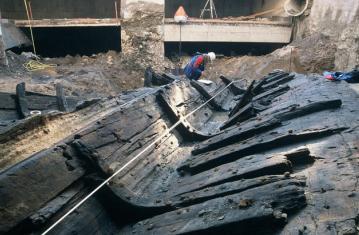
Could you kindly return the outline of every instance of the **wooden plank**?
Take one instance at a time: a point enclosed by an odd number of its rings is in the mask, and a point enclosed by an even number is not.
[[[283,94],[290,90],[290,87],[288,85],[282,86],[281,85],[277,87],[277,88],[269,90],[265,92],[259,94],[253,97],[253,102],[257,102],[268,97],[274,98]]]
[[[192,205],[204,202],[212,199],[221,197],[240,193],[253,188],[283,180],[286,180],[290,178],[290,176],[284,175],[269,175],[248,179],[241,179],[236,181],[224,183],[219,185],[207,187],[199,190],[183,193],[177,195],[171,198],[172,205],[176,207],[183,207]],[[305,182],[302,177],[296,177],[292,179],[298,180],[304,186]]]
[[[260,81],[256,83],[252,90],[252,92],[253,96],[254,96],[260,93],[263,85],[266,83],[266,79],[264,78],[260,80]]]
[[[119,230],[118,226],[117,221],[113,219],[112,214],[110,214],[109,210],[118,211],[121,209],[112,205],[108,205],[109,201],[104,200],[100,200],[95,197],[91,197],[80,207],[75,212],[71,214],[61,223],[56,226],[50,233],[53,234],[84,234],[88,235],[93,234],[119,234]],[[85,195],[84,195],[78,200],[68,204],[59,214],[61,216],[68,211],[74,206],[82,199],[90,193],[89,191],[84,191]],[[47,221],[48,224],[54,224],[59,218],[59,216],[55,216],[55,217]],[[44,229],[49,227],[41,227]],[[25,232],[20,234],[26,234]],[[41,234],[40,230],[38,233]],[[121,222],[125,221],[123,219]]]
[[[29,96],[26,96],[26,98],[28,105],[29,110],[38,110],[42,111],[49,110],[58,110],[58,108],[55,96],[42,96],[33,95]]]
[[[31,157],[0,174],[0,199],[0,212],[0,233],[6,232],[17,225],[23,220],[41,208],[45,203],[54,198],[60,193],[74,182],[84,175],[85,171],[80,165],[69,163],[72,162],[76,162],[77,159],[69,160],[64,157],[62,149],[50,149],[39,153]],[[69,164],[73,166],[77,165],[75,168],[68,168]]]
[[[38,226],[43,225],[57,213],[61,211],[67,204],[70,204],[70,201],[74,199],[79,194],[81,194],[81,190],[84,190],[85,187],[83,182],[79,182],[74,184],[74,185],[67,189],[58,196],[49,202],[39,210],[32,214],[29,218],[30,223],[35,227],[40,227]]]
[[[79,151],[95,151],[96,155],[90,158],[90,159],[95,161],[104,172],[107,172],[112,159],[118,157],[117,161],[124,159],[133,152],[147,144],[148,141],[156,137],[159,131],[165,130],[167,126],[162,120],[163,112],[157,104],[155,95],[142,99],[132,104],[132,106],[120,111],[113,113],[99,121],[92,127],[77,134],[76,138],[80,141],[83,148],[79,149]]]
[[[335,100],[330,100],[324,101],[314,102],[302,107],[294,108],[288,111],[276,114],[274,117],[282,121],[290,120],[296,118],[310,114],[321,111],[326,110],[340,108],[342,105],[342,101],[339,99],[333,99]]]
[[[0,109],[15,110],[16,108],[16,96],[12,94],[8,93],[0,92]]]
[[[199,82],[195,81],[192,80],[190,83],[205,99],[206,101],[211,100],[209,103],[215,110],[219,111],[223,111],[223,109],[220,104],[219,105],[215,98],[213,100],[213,97]]]
[[[254,86],[255,82],[256,81],[252,81],[250,85],[247,89],[246,91],[240,100],[232,110],[230,111],[229,116],[230,117],[231,117],[235,114],[243,107],[249,103],[252,98],[252,90]]]
[[[15,109],[13,110],[4,110],[0,109],[0,126],[5,126],[13,124],[8,121],[13,121],[18,119],[18,113]],[[0,133],[2,132],[1,130]],[[1,136],[0,138],[1,140]]]
[[[231,117],[225,122],[221,125],[220,130],[223,130],[229,127],[234,125],[239,122],[241,122],[248,119],[256,116],[256,113],[252,103],[249,103],[241,109],[239,110]]]
[[[269,76],[278,74],[283,73],[285,73],[285,71],[279,69],[275,69],[277,70],[274,70],[268,73]]]
[[[282,154],[285,156],[286,156],[289,161],[294,165],[300,165],[305,164],[312,163],[315,161],[314,157],[310,155],[310,152],[308,148],[307,147],[303,147],[298,149],[297,150]]]
[[[246,90],[239,87],[232,83],[229,87],[230,90],[235,96],[244,94]],[[226,86],[229,85],[232,81],[224,76],[222,75],[221,74],[220,78],[222,81]]]
[[[285,77],[274,81],[269,83],[262,86],[263,90],[265,90],[265,91],[279,86],[280,85],[288,82],[294,79],[295,77],[295,75],[288,75],[290,76],[285,76]]]
[[[86,145],[89,149],[93,149],[94,150],[113,143],[117,143],[118,139],[116,135],[115,135],[111,126],[107,126],[109,127],[103,127],[99,128],[92,132],[86,135],[81,137],[81,139]]]
[[[73,144],[77,151],[82,156],[89,159],[95,168],[100,172],[108,176],[114,173],[117,169],[130,160],[160,136],[167,129],[171,122],[168,118],[164,110],[160,107],[156,101],[156,93],[147,97],[134,102],[131,106],[110,115],[98,121],[94,127],[79,134],[76,141]],[[146,211],[146,213],[153,213],[168,207],[162,202],[156,204],[157,198],[151,196],[158,192],[157,187],[165,187],[158,184],[153,185],[154,181],[160,178],[169,177],[173,172],[167,171],[167,166],[173,165],[172,160],[180,157],[172,153],[180,149],[178,148],[180,136],[168,135],[145,152],[135,161],[112,181],[110,190],[117,204],[133,210],[136,208],[136,216]],[[136,194],[145,191],[150,196],[144,198],[142,193]]]
[[[50,98],[52,98],[55,96],[46,94],[30,91],[27,91],[26,90],[25,95],[30,97],[33,96],[38,96]]]
[[[165,94],[160,92],[157,96],[158,101],[166,112],[166,113],[172,122],[175,123],[180,120],[181,120],[181,124],[176,128],[181,134],[184,137],[190,140],[204,140],[210,138],[212,135],[204,133],[196,129],[186,120],[184,120],[183,116],[168,102],[166,96],[165,98]]]
[[[263,85],[270,83],[271,83],[285,77],[289,75],[288,73],[283,72],[279,72],[277,73],[268,75],[263,78],[258,82],[257,82],[252,90],[252,93],[254,96],[260,94],[262,91],[263,93]]]
[[[151,67],[147,67],[145,71],[145,76],[144,85],[147,87],[155,86],[159,86],[166,85],[175,81],[176,79],[175,77],[171,77],[171,75],[163,74],[161,75],[157,73],[155,73]]]
[[[306,205],[306,200],[301,183],[288,179],[258,187],[237,194],[211,200],[202,203],[159,215],[151,218],[123,228],[119,234],[220,234],[231,234],[235,231],[240,231],[244,234],[268,234],[268,230],[280,228],[286,221],[287,216],[284,212],[291,214],[302,208]],[[260,226],[252,226],[255,224],[260,224]]]
[[[192,153],[195,155],[201,153],[217,149],[226,145],[232,144],[239,141],[252,137],[256,134],[259,134],[272,129],[281,125],[282,122],[297,118],[317,112],[333,109],[340,108],[342,104],[342,101],[338,99],[333,100],[314,102],[305,106],[299,107],[289,107],[285,110],[279,111],[275,111],[273,116],[258,122],[255,120],[240,127],[236,127],[220,134],[208,140],[201,143],[195,147]]]
[[[279,72],[272,75],[269,75],[266,79],[266,84],[271,83],[275,81],[279,80],[285,77],[289,76],[289,74],[285,72]]]
[[[35,20],[31,20],[31,25],[33,28],[42,27],[95,27],[116,26],[120,26],[122,22],[118,19],[114,18],[94,19],[89,18],[83,19],[79,18],[77,19],[47,19]],[[18,27],[30,27],[30,25],[28,20],[15,20],[15,25]]]
[[[37,127],[43,125],[45,121],[45,116],[41,115],[35,115],[26,119],[20,120],[15,121],[17,122],[12,122],[7,125],[3,128],[0,129],[0,144],[5,143],[11,140],[17,136],[26,132],[33,129],[35,127]],[[16,114],[16,118],[18,118],[17,113]]]
[[[209,187],[219,186],[229,182],[234,182],[243,179],[248,179],[265,176],[274,175],[281,175],[287,172],[292,172],[293,167],[300,166],[314,162],[314,158],[307,147],[303,147],[289,151],[273,155],[267,155],[261,154],[253,155],[239,159],[234,162],[228,163],[207,171],[191,176],[184,176],[179,185],[172,190],[171,194],[178,196],[185,194],[191,193],[195,194],[195,192],[202,191],[206,192]],[[194,194],[192,197],[197,198]],[[247,180],[243,181],[247,183]]]
[[[283,145],[296,143],[330,135],[340,132],[348,128],[346,127],[329,127],[318,130],[310,131],[302,131],[295,133],[270,133],[260,137],[260,141],[256,138],[249,139],[244,141],[215,150],[215,151],[198,155],[194,158],[188,160],[178,168],[178,171],[183,171],[195,174],[236,160],[245,156],[272,149]]]
[[[48,110],[56,110],[57,108],[57,104],[56,97],[39,93],[37,93],[25,91],[25,96],[29,110],[41,110],[39,111]],[[0,109],[5,109],[16,110],[17,108],[17,101],[16,94],[6,93],[0,92]],[[78,99],[74,99],[72,98],[70,99],[72,106],[76,105]]]
[[[242,179],[246,179],[269,175],[281,175],[287,172],[292,172],[292,165],[285,155],[277,155],[269,156],[258,154],[241,158],[235,161],[213,167],[212,169],[189,176],[185,176],[174,190],[180,194],[200,190],[211,186],[220,185],[224,183],[235,181]]]
[[[280,121],[276,119],[269,120],[265,120],[255,124],[250,123],[244,126],[237,127],[227,130],[220,134],[200,143],[196,145],[192,152],[193,155],[198,155],[198,154],[214,150],[234,143],[239,142],[245,139],[247,139],[256,135],[272,129],[281,125]]]

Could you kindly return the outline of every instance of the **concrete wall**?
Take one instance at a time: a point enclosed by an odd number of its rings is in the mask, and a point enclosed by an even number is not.
[[[250,0],[252,1],[244,0],[223,0],[219,1],[215,1],[216,10],[217,10],[218,17],[226,17],[231,16],[235,17],[240,16],[247,16],[256,13],[261,12],[272,9],[277,7],[285,0]],[[182,0],[165,0],[165,12],[166,18],[172,18],[179,6],[183,6],[190,17],[199,17],[201,10],[204,7],[207,0],[198,0],[194,1]]]
[[[305,37],[309,37],[314,34],[322,34],[330,39],[337,44],[337,51],[335,57],[335,66],[337,70],[347,70],[351,69],[359,64],[359,0],[313,0],[313,4],[309,16],[304,19],[299,25],[299,31],[298,29],[297,40]]]
[[[220,23],[222,24],[206,23],[193,23],[180,26],[176,24],[165,24],[165,42],[175,42],[180,40],[180,27],[182,33],[181,40],[184,42],[226,42],[249,43],[289,43],[291,38],[292,30],[292,26],[274,25],[267,24],[265,25],[254,23],[230,24]]]
[[[31,6],[33,14],[33,19],[37,19],[70,18],[115,18],[115,1],[119,2],[118,3],[118,12],[120,12],[120,8],[121,0],[31,0]],[[2,17],[5,19],[26,19],[26,13],[24,4],[24,0],[0,0],[0,8],[2,12]]]
[[[16,27],[13,23],[6,19],[2,19],[2,31],[3,41],[5,46],[5,50],[7,50],[15,47],[24,46],[28,46],[32,45],[30,40],[24,33],[21,29]]]

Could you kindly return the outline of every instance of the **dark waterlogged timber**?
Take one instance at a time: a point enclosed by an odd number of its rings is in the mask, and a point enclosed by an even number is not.
[[[38,153],[0,173],[0,234],[18,234],[41,233],[89,193],[95,187],[151,144],[175,123],[180,123],[172,132],[153,145],[128,167],[53,230],[54,234],[245,234],[327,234],[328,228],[341,234],[357,230],[357,181],[359,177],[358,150],[357,141],[358,137],[359,111],[357,103],[358,95],[345,83],[330,83],[321,78],[276,71],[244,88],[236,81],[222,93],[213,98],[221,89],[232,82],[223,76],[219,82],[208,86],[192,82],[167,74],[157,74],[151,70],[146,70],[148,86],[163,85],[159,87],[144,88],[132,93],[122,94],[115,100],[120,104],[132,102],[101,118],[96,122],[52,147]],[[49,104],[44,106],[41,96],[27,93],[24,86],[19,85],[17,94],[9,95],[0,93],[0,111],[4,114],[10,110],[23,117],[36,105],[44,110],[53,106],[60,111],[74,110],[71,97],[65,97],[60,86],[57,90],[57,96],[46,98]],[[210,99],[209,103],[189,117],[185,116]],[[16,130],[12,125],[6,128],[7,135]],[[9,138],[1,138],[1,143],[5,145]]]

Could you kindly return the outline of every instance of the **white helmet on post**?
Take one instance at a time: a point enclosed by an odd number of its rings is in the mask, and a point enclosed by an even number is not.
[[[216,54],[213,52],[209,52],[208,55],[211,61],[214,61],[216,58]]]

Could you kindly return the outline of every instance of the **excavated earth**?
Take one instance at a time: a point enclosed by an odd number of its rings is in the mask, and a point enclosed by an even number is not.
[[[57,58],[45,58],[40,61],[47,65],[56,65],[56,66],[34,71],[27,71],[23,65],[31,59],[22,55],[17,55],[11,52],[7,52],[9,63],[9,67],[0,67],[0,91],[5,92],[13,91],[17,83],[26,82],[29,89],[33,91],[48,94],[55,94],[55,85],[60,84],[64,87],[65,93],[69,96],[76,96],[82,98],[90,98],[114,96],[123,91],[135,89],[143,86],[143,72],[146,67],[144,65],[135,71],[134,67],[139,68],[138,64],[129,63],[126,57],[117,52],[109,51],[110,52],[88,56],[69,56]]]
[[[275,71],[245,87],[242,81],[233,82],[222,76],[220,82],[209,85],[179,79],[158,87],[144,88],[115,97],[97,101],[96,104],[56,113],[60,117],[41,124],[46,127],[55,123],[64,129],[69,128],[68,120],[76,120],[77,130],[67,130],[67,136],[53,136],[54,145],[43,145],[32,155],[25,151],[18,154],[22,158],[15,164],[7,162],[0,173],[0,234],[39,234],[51,225],[86,196],[93,189],[129,161],[144,151],[136,160],[73,213],[52,230],[50,234],[322,234],[358,234],[359,212],[359,160],[358,143],[359,129],[358,86],[344,82],[331,82],[318,75],[289,74],[282,71]],[[6,132],[0,132],[0,143],[4,146],[11,146],[29,137],[24,130],[19,133],[12,129],[25,120],[18,120],[12,125],[6,124]],[[24,103],[31,104],[28,93],[17,92],[14,101],[18,112],[24,112]],[[174,80],[170,75],[152,75],[156,79]],[[57,106],[72,97],[57,96]],[[53,133],[54,129],[46,134],[39,130],[33,140]],[[152,145],[176,123],[178,127]],[[191,116],[187,115],[205,102],[209,102]],[[5,153],[0,160],[9,157]]]

